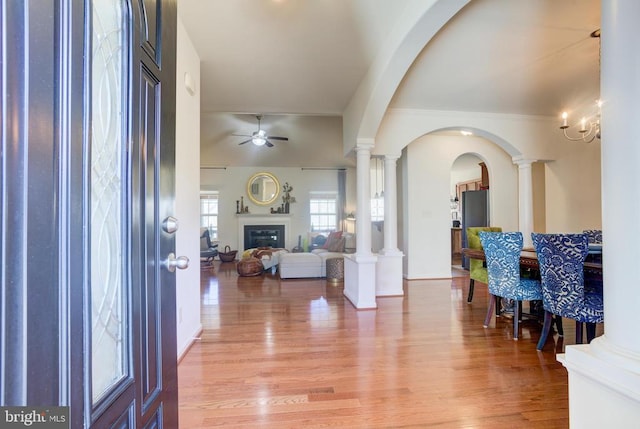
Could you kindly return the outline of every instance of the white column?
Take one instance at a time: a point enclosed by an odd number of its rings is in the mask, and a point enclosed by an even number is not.
[[[403,254],[397,247],[397,239],[398,235],[397,228],[397,212],[398,212],[396,168],[396,163],[400,156],[398,155],[385,155],[384,162],[384,246],[379,255],[376,268],[376,296],[399,296],[403,295],[402,261]]]
[[[370,177],[371,151],[374,146],[373,140],[359,140],[355,148],[356,153],[357,201],[356,212],[357,216],[356,227],[356,254],[344,254],[345,278],[344,294],[357,309],[367,309],[376,308],[376,266],[377,256],[371,253],[371,234]]]
[[[601,59],[602,141],[590,144],[601,144],[602,158],[602,190],[603,250],[605,334],[588,345],[567,346],[565,355],[558,357],[568,369],[570,420],[571,428],[636,427],[640,419],[640,336],[637,331],[640,326],[640,293],[637,267],[640,260],[640,247],[634,237],[640,236],[640,187],[634,185],[640,183],[640,130],[637,125],[640,114],[640,79],[637,47],[640,43],[640,33],[637,29],[637,18],[640,14],[640,3],[636,0],[603,0],[601,5],[602,17]]]
[[[518,165],[519,209],[519,230],[523,235],[523,247],[533,247],[531,235],[533,231],[533,191],[532,168],[532,164],[535,160],[519,158],[513,158],[513,162]]]
[[[384,246],[380,254],[396,254],[401,253],[397,246],[398,239],[397,224],[397,192],[396,163],[400,155],[385,155],[384,160],[384,188],[385,192],[384,197]]]
[[[357,199],[356,211],[357,215],[356,228],[356,254],[361,255],[371,255],[371,208],[370,204],[371,194],[370,173],[372,144],[363,144],[359,143],[355,149],[356,153]]]

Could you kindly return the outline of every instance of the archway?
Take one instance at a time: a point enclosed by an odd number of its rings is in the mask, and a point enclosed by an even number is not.
[[[462,155],[471,154],[475,157],[474,166],[477,172],[469,180],[482,178],[481,168],[478,164],[483,161],[487,166],[487,176],[493,186],[487,200],[491,209],[489,216],[489,223],[510,230],[518,230],[518,167],[514,164],[511,156],[500,144],[476,135],[464,136],[457,132],[440,132],[421,136],[406,147],[403,152],[402,169],[403,178],[402,183],[407,187],[402,191],[403,199],[402,249],[405,254],[405,275],[407,279],[451,277],[451,232],[453,225],[451,199],[457,196],[454,192],[456,179],[452,188],[452,165]]]
[[[483,226],[488,225],[489,221],[488,215],[490,206],[486,193],[489,187],[488,169],[485,163],[478,155],[471,153],[464,153],[457,157],[451,166],[450,195],[451,216],[452,220],[451,229],[451,244],[452,268],[463,268],[463,259],[461,253],[464,241],[464,230],[461,226]],[[465,210],[469,210],[469,215],[474,215],[473,225],[468,224],[468,220],[464,216]],[[487,210],[480,210],[475,205],[483,200]]]

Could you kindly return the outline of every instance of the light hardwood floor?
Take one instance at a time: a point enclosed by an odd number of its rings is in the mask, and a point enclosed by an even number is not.
[[[357,311],[342,294],[342,285],[334,286],[322,279],[280,280],[277,275],[265,274],[260,277],[237,277],[234,264],[216,261],[214,270],[201,270],[202,335],[179,364],[179,403],[181,428],[412,428],[568,428],[567,370],[556,360],[556,352],[574,341],[573,323],[565,320],[565,339],[553,335],[542,353],[535,350],[541,326],[533,320],[523,322],[519,341],[512,341],[512,320],[501,317],[485,330],[482,325],[487,301],[486,287],[477,284],[473,304],[466,304],[467,272],[453,270],[453,279],[405,281],[405,297],[379,298],[377,310]]]

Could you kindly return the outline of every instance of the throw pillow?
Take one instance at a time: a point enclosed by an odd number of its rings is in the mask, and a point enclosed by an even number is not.
[[[335,246],[335,242],[341,239],[342,237],[343,231],[335,231],[330,233],[328,238],[324,245],[321,247],[328,250],[330,246]]]
[[[320,234],[316,236],[315,236],[312,242],[313,245],[317,246],[324,247],[327,241],[327,239],[324,235]]]
[[[333,241],[329,246],[327,250],[330,252],[340,252],[340,253],[344,252],[345,244],[345,239],[346,238],[342,237],[337,240]]]

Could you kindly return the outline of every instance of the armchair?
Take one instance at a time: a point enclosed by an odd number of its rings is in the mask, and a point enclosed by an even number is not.
[[[475,280],[485,284],[489,283],[488,282],[487,270],[484,264],[484,261],[477,259],[469,259],[469,271],[470,279],[467,303],[471,303],[473,298]],[[502,232],[502,227],[467,227],[466,229],[467,243],[468,247],[474,249],[483,249],[480,239],[479,234],[480,231],[489,232]]]
[[[213,261],[214,257],[218,255],[218,243],[212,243],[210,239],[210,234],[208,228],[201,228],[200,245],[200,258],[201,262],[205,262],[207,265],[211,265],[212,260]]]

